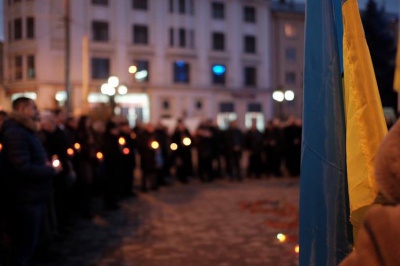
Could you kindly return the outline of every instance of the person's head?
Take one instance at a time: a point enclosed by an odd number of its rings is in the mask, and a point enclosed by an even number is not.
[[[67,113],[65,109],[59,108],[55,110],[54,109],[54,113],[57,123],[58,124],[65,124],[67,119]]]
[[[31,99],[26,97],[21,97],[19,98],[18,98],[12,102],[12,107],[13,111],[28,117],[34,121],[39,121],[40,119],[39,112],[35,102]]]
[[[57,126],[56,118],[54,114],[52,112],[48,111],[45,111],[41,113],[41,118],[40,125],[42,129],[43,130],[49,132],[54,132]]]
[[[110,121],[107,122],[105,128],[106,133],[112,135],[117,136],[119,134],[119,130],[118,126],[115,122],[110,120]]]

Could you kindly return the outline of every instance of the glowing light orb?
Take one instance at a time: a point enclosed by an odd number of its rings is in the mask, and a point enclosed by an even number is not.
[[[123,154],[128,155],[130,152],[129,148],[126,148],[126,147],[122,150]]]
[[[98,152],[96,153],[96,157],[98,160],[102,160],[104,157],[102,153],[103,152]]]
[[[151,143],[151,147],[154,149],[158,149],[159,147],[159,143],[156,141],[152,141]]]
[[[74,146],[74,147],[76,150],[80,150],[81,146],[79,143],[75,143]]]
[[[120,145],[122,146],[126,144],[126,142],[125,138],[121,137],[118,139],[119,146]]]
[[[74,154],[74,150],[72,148],[68,148],[67,150],[67,154],[70,156],[73,156]]]
[[[171,142],[170,149],[174,151],[177,150],[178,146],[176,143],[172,143]]]
[[[191,143],[191,139],[187,137],[185,137],[185,139],[184,137],[182,141],[185,146],[189,146]]]
[[[278,238],[279,242],[284,242],[286,239],[286,235],[282,234],[283,233],[278,233],[277,236],[277,240]]]

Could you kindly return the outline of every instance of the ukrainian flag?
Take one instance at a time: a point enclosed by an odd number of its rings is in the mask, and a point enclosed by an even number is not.
[[[353,249],[352,228],[357,229],[362,222],[364,212],[374,201],[378,192],[374,176],[374,160],[377,149],[387,131],[385,120],[369,52],[362,26],[357,1],[353,0],[342,1],[338,0],[308,0],[306,11],[304,96],[302,158],[302,164],[300,184],[300,223],[299,227],[300,245],[299,265],[337,265]],[[342,84],[342,72],[344,80]]]

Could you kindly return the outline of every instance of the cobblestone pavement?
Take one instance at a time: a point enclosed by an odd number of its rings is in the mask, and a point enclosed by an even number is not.
[[[297,265],[298,256],[294,250],[297,240],[297,210],[299,191],[299,179],[281,178],[283,179],[247,179],[243,183],[221,180],[211,183],[204,184],[195,180],[186,185],[178,184],[168,187],[163,187],[159,191],[140,194],[138,198],[126,200],[120,203],[121,207],[118,211],[103,213],[91,220],[77,222],[73,233],[63,240],[55,243],[53,247],[59,252],[58,260],[50,264],[36,264],[40,265],[71,265],[78,266],[95,265],[101,266],[105,265],[186,266],[200,266],[273,265],[286,266]],[[276,237],[279,232],[287,235],[286,242],[280,243]]]

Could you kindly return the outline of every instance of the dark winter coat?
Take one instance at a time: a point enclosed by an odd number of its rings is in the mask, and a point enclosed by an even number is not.
[[[35,122],[26,117],[16,113],[12,113],[9,118],[3,125],[3,149],[1,154],[3,162],[4,171],[1,177],[4,181],[4,190],[7,194],[7,198],[13,203],[22,203],[33,204],[42,202],[48,199],[50,195],[52,184],[52,177],[55,176],[55,171],[47,162],[47,157],[42,144],[36,134],[36,126]]]

